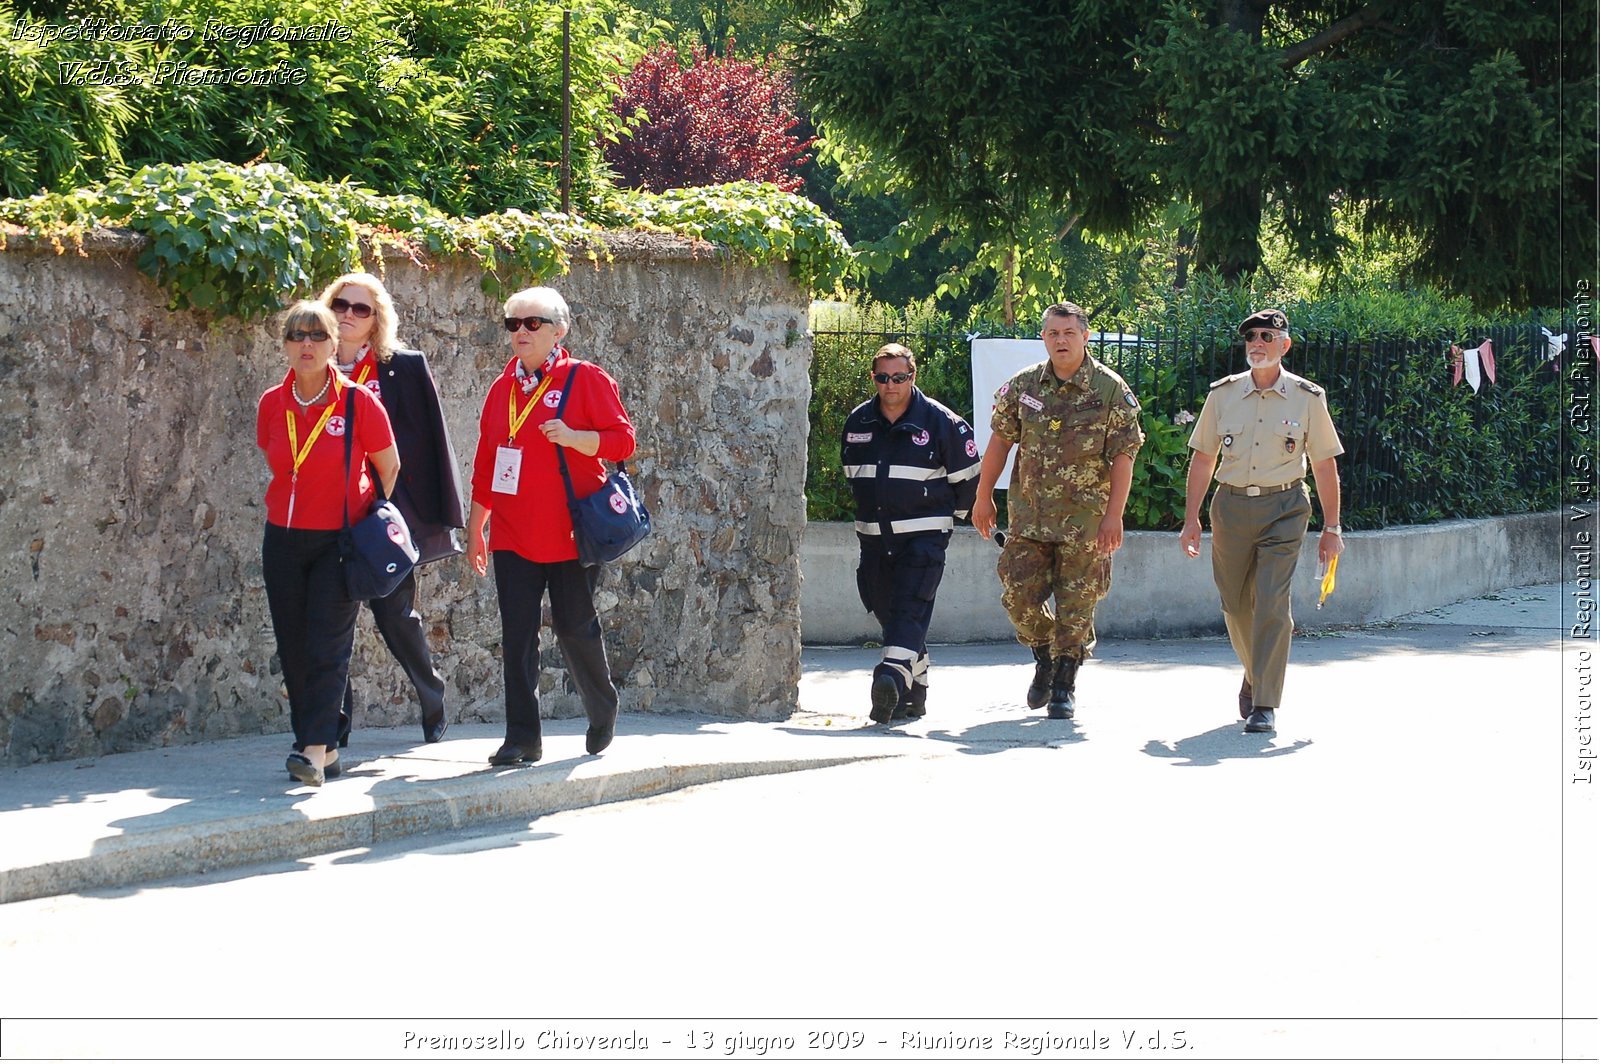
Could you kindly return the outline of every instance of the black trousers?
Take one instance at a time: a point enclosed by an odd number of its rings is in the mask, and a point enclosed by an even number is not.
[[[264,584],[288,698],[296,748],[312,745],[336,746],[338,740],[340,707],[346,685],[359,603],[348,597],[339,560],[337,542],[340,530],[288,529],[267,523],[262,550]]]
[[[421,707],[423,726],[427,728],[444,716],[445,678],[434,668],[421,614],[415,609],[417,590],[416,570],[414,568],[390,595],[367,602],[377,628],[389,650],[416,690]],[[353,693],[351,683],[346,682],[341,725],[341,740],[348,735],[353,719]]]
[[[862,602],[882,627],[883,663],[895,669],[908,688],[914,682],[925,685],[927,664],[926,637],[934,609],[935,596],[943,574],[950,532],[887,537],[859,536],[862,550],[857,576],[858,589]]]
[[[511,551],[493,551],[492,555],[502,629],[502,647],[506,710],[506,742],[528,747],[541,739],[538,687],[540,663],[539,633],[545,589],[549,590],[554,631],[572,682],[584,704],[590,727],[613,726],[617,715],[618,695],[610,676],[600,623],[592,599],[599,576],[599,566],[583,567],[576,561],[537,564]]]

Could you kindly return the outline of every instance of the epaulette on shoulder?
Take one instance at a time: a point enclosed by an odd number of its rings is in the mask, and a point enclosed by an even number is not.
[[[1237,380],[1244,376],[1244,372],[1223,377],[1213,382],[1209,385],[1209,389],[1214,389],[1226,384]]]
[[[1319,386],[1303,379],[1299,379],[1297,383],[1300,388],[1314,395],[1323,395],[1323,389]]]

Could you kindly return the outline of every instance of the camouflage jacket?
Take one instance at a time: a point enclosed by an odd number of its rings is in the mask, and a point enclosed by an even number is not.
[[[999,388],[995,394],[991,428],[998,437],[1019,447],[1008,493],[1009,526],[1011,534],[1048,542],[1061,542],[1095,535],[1109,502],[1111,461],[1121,453],[1135,457],[1143,442],[1138,401],[1118,374],[1086,354],[1078,371],[1067,381],[1058,380],[1048,360],[1019,372]]]

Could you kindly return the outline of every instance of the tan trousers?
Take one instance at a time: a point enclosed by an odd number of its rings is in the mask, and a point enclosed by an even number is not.
[[[1293,627],[1291,612],[1291,585],[1310,514],[1309,494],[1304,485],[1270,495],[1246,497],[1219,484],[1211,505],[1213,575],[1220,597],[1228,634],[1253,690],[1253,701],[1258,707],[1280,707]]]

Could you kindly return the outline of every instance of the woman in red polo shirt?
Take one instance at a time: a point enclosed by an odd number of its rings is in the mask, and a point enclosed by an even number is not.
[[[338,539],[348,514],[352,524],[368,514],[375,494],[367,463],[375,469],[387,494],[392,491],[400,466],[387,413],[375,397],[338,373],[333,365],[339,327],[331,311],[319,303],[301,300],[285,315],[283,350],[289,369],[282,383],[264,392],[258,405],[257,440],[272,473],[266,496],[267,519],[263,543],[263,577],[287,693],[296,748],[285,764],[291,776],[304,783],[319,787],[327,776],[338,776],[337,746],[339,721],[359,604],[348,597],[340,563]],[[346,392],[354,396],[354,428],[346,424]],[[351,433],[348,471],[345,454],[346,433]]]
[[[507,739],[489,762],[500,766],[536,762],[543,756],[538,692],[540,619],[545,588],[549,588],[554,630],[572,681],[584,703],[588,720],[586,750],[595,755],[611,744],[618,707],[593,598],[600,568],[580,565],[556,449],[563,447],[575,494],[582,499],[601,488],[606,475],[601,459],[619,463],[634,453],[635,432],[621,404],[617,382],[597,365],[573,359],[560,343],[568,331],[571,316],[565,298],[550,287],[519,291],[507,301],[504,312],[514,356],[491,386],[483,408],[472,478],[472,504],[468,522],[468,553],[478,575],[487,574],[490,547],[484,529],[489,523],[501,624]],[[564,393],[571,390],[562,418],[555,415]]]

